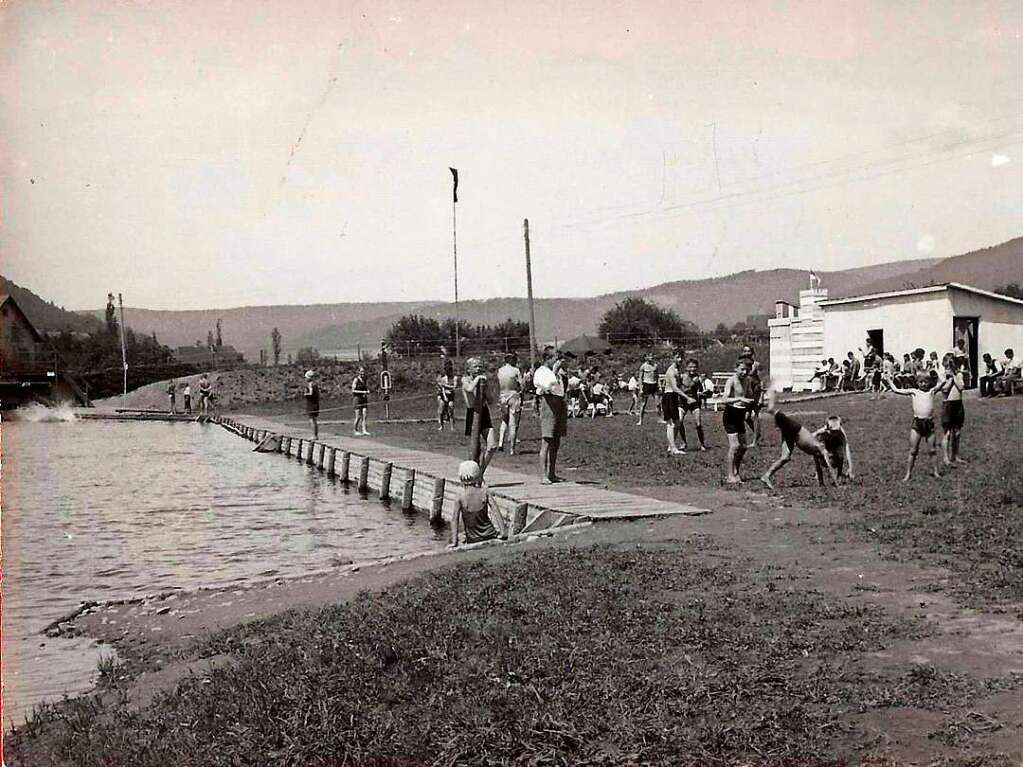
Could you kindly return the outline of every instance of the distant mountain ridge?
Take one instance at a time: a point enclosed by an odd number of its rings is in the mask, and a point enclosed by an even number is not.
[[[445,301],[346,303],[297,306],[262,306],[186,311],[167,311],[125,307],[126,324],[140,333],[156,332],[162,342],[172,346],[202,343],[221,318],[225,343],[233,344],[252,361],[258,360],[260,348],[269,351],[271,329],[279,327],[285,352],[309,346],[325,351],[361,346],[375,348],[395,320],[410,312],[438,318],[453,317],[453,306]],[[783,268],[761,271],[750,270],[715,278],[669,282],[643,289],[626,290],[588,298],[552,298],[536,300],[536,316],[540,341],[594,332],[605,310],[631,295],[652,301],[707,330],[722,322],[729,326],[755,314],[773,314],[776,299],[796,301],[799,290],[808,287],[808,270]],[[817,272],[833,298],[954,281],[996,290],[1011,282],[1023,283],[1023,237],[992,247],[949,258],[899,261],[846,270]],[[34,321],[43,329],[59,329],[71,323],[74,329],[94,329],[102,325],[103,309],[78,313],[66,312],[4,279],[0,287],[6,286]],[[494,324],[509,318],[525,320],[529,314],[525,297],[460,302],[461,318],[472,323]]]
[[[125,307],[126,323],[139,332],[156,332],[161,341],[173,346],[204,343],[208,332],[221,317],[224,341],[234,345],[251,361],[258,361],[260,348],[269,351],[272,327],[279,327],[285,352],[309,346],[325,351],[357,347],[375,348],[396,319],[412,312],[441,319],[454,315],[452,303],[425,301],[289,306],[244,307],[218,310],[166,311]],[[605,310],[629,296],[641,297],[676,311],[681,317],[709,330],[721,322],[729,326],[754,314],[773,314],[776,299],[796,300],[799,290],[808,286],[808,272],[804,269],[778,269],[763,271],[750,270],[716,278],[670,282],[643,289],[621,291],[588,298],[539,298],[535,303],[538,337],[543,341],[594,332]],[[938,258],[890,263],[841,271],[818,272],[833,295],[846,294],[872,282],[918,272],[937,264]],[[461,318],[475,324],[496,324],[510,317],[521,321],[529,317],[526,298],[498,298],[460,302]],[[101,309],[91,313],[102,317]]]

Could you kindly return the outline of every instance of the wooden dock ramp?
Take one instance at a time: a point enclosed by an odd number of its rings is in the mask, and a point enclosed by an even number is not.
[[[313,441],[310,430],[288,426],[268,419],[240,415],[213,419],[227,429],[256,444],[271,435],[282,452],[317,469],[327,471],[332,467],[334,476],[357,485],[364,480],[364,488],[394,501],[410,500],[412,507],[450,521],[455,499],[460,486],[457,476],[458,459],[437,453],[394,446],[369,439],[332,435]],[[498,461],[486,471],[486,481],[501,512],[516,533],[536,532],[591,521],[631,519],[677,515],[703,515],[709,510],[606,489],[595,484],[567,481],[551,485],[540,484],[539,478],[501,468]]]

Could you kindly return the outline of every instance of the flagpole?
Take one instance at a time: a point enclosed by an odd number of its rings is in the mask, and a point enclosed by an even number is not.
[[[532,369],[536,369],[536,362],[535,358],[537,348],[533,294],[529,228],[528,218],[523,220],[524,235],[527,285],[529,320],[530,344],[530,364]]]
[[[122,355],[123,375],[122,407],[125,407],[127,388],[128,365],[126,355],[125,332],[123,303],[122,294],[118,292],[118,301],[120,313],[120,338]]]
[[[457,236],[457,200],[453,200],[452,207],[453,235],[454,282],[454,302],[455,324],[455,359],[460,360],[460,334],[458,282]]]

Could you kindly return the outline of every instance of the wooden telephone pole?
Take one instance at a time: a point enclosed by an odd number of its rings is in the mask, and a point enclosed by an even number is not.
[[[529,225],[528,219],[524,219],[524,235],[528,302],[529,314],[530,348],[530,368],[535,370],[536,366],[536,355],[537,345],[533,294],[531,264]]]
[[[122,405],[124,407],[127,390],[127,383],[128,365],[126,356],[125,333],[125,329],[123,303],[122,294],[118,292],[118,299],[120,318],[120,338],[122,354],[123,374],[123,382]]]

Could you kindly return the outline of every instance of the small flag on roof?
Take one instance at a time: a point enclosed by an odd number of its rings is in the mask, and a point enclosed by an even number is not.
[[[458,200],[457,194],[459,179],[458,174],[458,170],[454,168],[449,167],[453,177],[453,202],[457,204]]]

